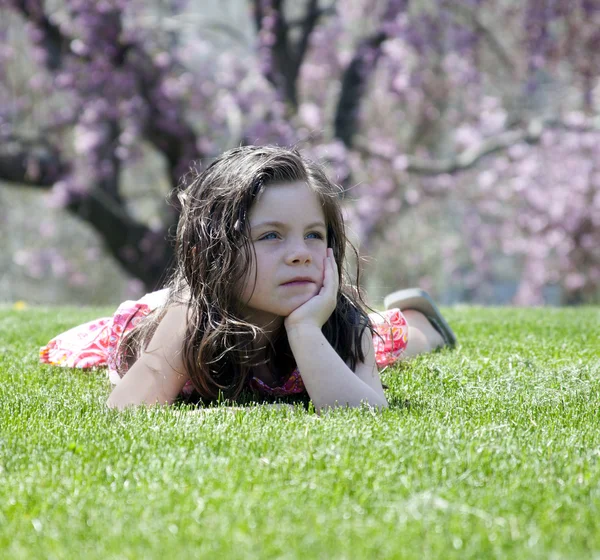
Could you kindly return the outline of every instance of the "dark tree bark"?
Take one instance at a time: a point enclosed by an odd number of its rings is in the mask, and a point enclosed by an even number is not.
[[[293,111],[297,110],[298,104],[297,82],[301,66],[307,51],[311,35],[320,18],[324,15],[332,11],[332,7],[320,9],[318,0],[308,0],[305,15],[299,22],[288,21],[284,13],[285,0],[272,0],[271,9],[276,19],[274,32],[275,36],[275,42],[272,48],[273,64],[265,76],[282,95]],[[257,32],[261,31],[265,14],[261,0],[253,0],[254,13]],[[290,31],[296,27],[300,27],[300,39],[295,43],[290,39]]]
[[[381,46],[385,40],[389,38],[389,34],[384,25],[394,20],[401,12],[408,10],[408,0],[388,0],[383,16],[381,28],[371,36],[365,38],[358,44],[355,53],[343,74],[340,94],[337,105],[334,120],[334,135],[341,140],[347,148],[352,148],[354,137],[357,131],[359,110],[370,79],[376,67],[381,54]]]
[[[173,253],[172,246],[167,240],[168,228],[153,231],[145,225],[134,220],[124,209],[123,201],[116,199],[106,189],[105,181],[91,187],[86,195],[72,198],[66,207],[68,211],[92,225],[101,237],[106,247],[126,272],[141,280],[148,289],[155,289],[172,261]],[[44,190],[50,190],[60,178],[69,171],[70,165],[63,160],[60,152],[57,148],[45,143],[29,141],[20,145],[16,139],[11,144],[11,149],[7,150],[5,146],[0,149],[0,178],[7,183]]]
[[[374,70],[381,51],[380,47],[387,37],[386,33],[380,32],[373,36],[365,39],[360,43],[351,61],[343,74],[340,94],[337,105],[334,120],[334,135],[341,140],[347,148],[353,148],[353,141],[358,125],[358,115],[363,96],[366,90],[370,76]]]
[[[21,140],[14,138],[0,145],[0,178],[6,182],[49,188],[61,177],[70,171],[70,164],[64,161],[59,150],[50,144],[41,141]]]
[[[73,196],[66,208],[81,219],[91,224],[101,237],[108,250],[126,271],[143,282],[148,290],[156,288],[162,280],[173,259],[173,247],[167,236],[177,222],[180,207],[177,197],[173,197],[167,222],[158,232],[136,221],[127,211],[120,191],[121,163],[115,152],[121,127],[117,120],[111,120],[107,123],[108,133],[103,145],[97,147],[98,158],[109,163],[111,171],[91,183],[86,193]],[[166,158],[168,179],[174,191],[191,163],[202,158],[194,130],[185,120],[180,109],[176,107],[176,118],[171,114],[167,117],[153,94],[161,85],[162,74],[140,45],[123,43],[117,49],[111,61],[117,69],[129,64],[137,77],[139,89],[148,105],[149,113],[143,132],[147,141]],[[57,147],[45,142],[31,141],[15,138],[0,147],[0,179],[11,183],[48,189],[71,172],[73,165]],[[67,58],[86,59],[70,50],[71,39],[52,23],[44,11],[43,3],[29,0],[13,1],[13,8],[39,31],[38,43],[46,52],[44,63],[50,73],[60,70]],[[115,25],[120,26],[120,13],[116,12],[107,16],[116,18]]]

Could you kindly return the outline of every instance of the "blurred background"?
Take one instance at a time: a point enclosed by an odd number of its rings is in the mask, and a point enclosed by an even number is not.
[[[224,150],[243,144],[295,145],[307,156],[321,161],[344,190],[343,202],[349,231],[362,260],[361,282],[373,306],[392,290],[419,285],[444,304],[578,305],[600,301],[600,2],[594,0],[73,0],[0,0],[0,301],[34,304],[115,304],[158,288],[169,266],[178,207],[172,193],[192,163],[203,167]]]

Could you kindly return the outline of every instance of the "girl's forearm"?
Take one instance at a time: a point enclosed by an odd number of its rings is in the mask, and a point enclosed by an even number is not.
[[[338,355],[318,328],[306,326],[288,330],[288,340],[307,391],[317,411],[324,407],[346,406],[357,407],[364,401],[373,406],[387,406],[387,401],[360,379],[355,374]]]

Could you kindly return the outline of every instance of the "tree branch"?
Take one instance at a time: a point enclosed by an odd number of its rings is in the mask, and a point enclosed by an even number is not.
[[[142,281],[148,289],[156,288],[173,257],[173,249],[166,238],[168,230],[173,224],[157,232],[134,220],[124,209],[122,204],[101,188],[94,187],[87,193],[75,195],[66,207],[68,211],[92,225],[98,233],[109,251],[125,270]],[[10,151],[4,145],[0,155],[0,177],[7,185],[11,183],[21,186],[29,186],[44,190],[50,190],[60,178],[65,176],[70,170],[70,166],[63,162],[60,151],[44,142],[35,142],[31,140],[20,146],[16,140],[10,143]]]
[[[136,47],[130,50],[129,62],[133,68],[138,81],[138,89],[151,111],[144,124],[144,136],[167,160],[170,183],[173,189],[178,186],[181,178],[192,161],[200,159],[206,155],[199,152],[196,133],[184,118],[180,109],[176,107],[176,116],[165,115],[161,105],[154,96],[160,88],[161,73],[157,70],[152,60],[143,49]],[[176,208],[180,207],[176,196],[173,202]]]
[[[318,9],[318,0],[309,0],[306,12],[306,15],[300,26],[301,28],[301,36],[296,47],[294,55],[294,81],[296,81],[298,76],[301,65],[306,53],[310,37],[323,11]],[[288,23],[288,30],[290,27]]]
[[[362,41],[359,45],[350,63],[344,72],[341,83],[341,92],[337,105],[334,120],[334,133],[348,148],[352,148],[353,138],[357,129],[358,114],[361,102],[367,86],[369,77],[373,70],[380,55],[380,46],[388,36],[385,32],[378,32],[377,34]]]
[[[471,9],[459,2],[453,2],[449,4],[450,9],[456,14],[460,14],[468,19],[470,25],[473,27],[474,31],[478,33],[486,39],[492,50],[496,55],[500,61],[512,75],[516,75],[516,66],[497,36],[478,18],[476,13]]]
[[[159,285],[170,265],[173,255],[173,249],[170,243],[166,239],[168,228],[155,231],[136,221],[124,210],[122,205],[114,201],[101,189],[93,188],[89,194],[68,204],[67,208],[72,213],[92,225],[102,238],[107,249],[120,264],[126,272],[139,279],[143,282],[147,289],[152,290],[159,289]]]
[[[361,41],[358,46],[352,59],[343,74],[340,95],[337,105],[334,120],[334,135],[342,141],[347,148],[352,148],[353,138],[356,132],[360,105],[368,84],[369,79],[375,69],[381,54],[381,46],[385,40],[389,38],[389,34],[383,25],[377,32]],[[401,11],[405,11],[408,6],[408,1],[388,0],[383,19],[384,24],[394,20]]]
[[[43,2],[40,0],[14,0],[13,5],[26,19],[35,24],[38,29],[42,34],[37,43],[42,44],[48,56],[46,57],[45,64],[49,70],[55,70],[61,67],[63,55],[69,50],[69,42],[63,35],[59,28],[49,20],[44,11]]]
[[[506,149],[513,145],[525,141],[532,143],[539,141],[542,130],[535,126],[531,126],[532,130],[527,129],[506,131],[492,138],[486,140],[476,148],[467,150],[453,158],[447,158],[436,160],[430,160],[406,155],[406,164],[404,171],[420,175],[435,175],[452,173],[466,170],[472,167],[484,157],[498,151]],[[395,158],[389,155],[379,153],[368,146],[365,142],[357,141],[354,146],[360,153],[368,157],[373,157],[391,163]]]
[[[283,94],[284,98],[294,110],[298,107],[297,79],[308,48],[310,37],[320,17],[331,12],[334,7],[319,9],[318,0],[309,0],[306,9],[305,15],[301,20],[287,21],[284,15],[284,0],[272,0],[272,9],[276,16],[275,35],[275,42],[271,48],[273,59],[273,67],[267,73],[265,77],[270,81],[273,86]],[[262,21],[265,15],[261,0],[254,0],[254,12],[256,29],[259,34],[262,29]],[[291,43],[289,33],[292,27],[301,27],[301,36],[295,46]]]
[[[517,130],[506,130],[493,137],[484,140],[478,147],[466,150],[455,157],[436,160],[430,160],[406,155],[406,165],[404,170],[409,173],[428,176],[453,173],[467,170],[475,166],[483,158],[496,152],[502,151],[522,142],[530,144],[538,144],[544,131],[548,129],[561,129],[576,132],[600,132],[600,126],[588,127],[576,125],[571,125],[557,119],[550,119],[546,120],[534,119],[524,128]],[[380,153],[370,147],[366,142],[358,140],[355,143],[355,149],[364,156],[371,157],[390,163],[394,161],[395,157]]]
[[[252,10],[254,15],[254,22],[257,34],[262,28],[262,20],[264,16],[264,12],[262,8],[262,4],[261,0],[253,0]]]
[[[319,8],[315,6],[315,15],[317,20],[323,16],[332,15],[336,15],[335,0],[330,6],[323,8]],[[288,27],[291,29],[301,27],[299,28],[303,28],[306,24],[306,18],[299,18],[301,19],[289,20],[288,23]]]
[[[107,138],[96,150],[96,155],[98,162],[110,162],[110,173],[104,171],[98,181],[97,189],[99,188],[117,202],[122,203],[122,198],[119,191],[119,181],[122,164],[120,158],[117,157],[115,148],[118,144],[118,140],[120,133],[120,129],[119,122],[115,119],[108,119],[106,123],[108,130]]]
[[[163,254],[170,256],[170,249],[159,248],[165,244],[158,239],[156,255],[160,265],[154,268],[141,261],[148,260],[148,255],[142,255],[143,249],[133,245],[155,235],[151,230],[133,220],[120,205],[119,182],[120,161],[114,152],[121,125],[117,120],[107,123],[110,128],[107,142],[100,146],[97,155],[101,161],[110,161],[113,171],[104,175],[83,198],[69,204],[68,209],[83,219],[89,221],[103,238],[110,251],[126,270],[138,277],[147,285],[155,283],[165,269]],[[197,148],[197,138],[191,126],[185,120],[179,107],[174,107],[176,116],[166,115],[160,90],[163,73],[140,45],[129,43],[119,45],[111,63],[120,69],[129,64],[138,81],[138,87],[149,108],[149,114],[144,125],[144,135],[167,160],[170,183],[175,188],[191,161],[202,157]],[[0,177],[10,182],[48,188],[70,172],[72,165],[63,162],[61,153],[55,149],[45,152],[21,145],[0,151]],[[65,35],[46,17],[42,0],[15,0],[12,6],[41,32],[41,38],[38,42],[48,54],[44,62],[48,70],[52,72],[63,65],[65,56],[82,61],[86,59],[70,50],[71,38]],[[178,216],[178,202],[175,198],[169,221],[169,227],[176,223]],[[112,26],[120,24],[120,13],[116,11],[110,14]]]
[[[0,180],[32,186],[50,187],[62,176],[70,171],[70,165],[63,160],[60,152],[54,147],[40,140],[22,140],[12,139],[7,142],[0,143]]]

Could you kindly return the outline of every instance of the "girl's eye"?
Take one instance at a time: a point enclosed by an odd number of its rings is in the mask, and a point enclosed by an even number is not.
[[[260,240],[267,240],[276,239],[278,234],[274,232],[270,232],[260,237]]]
[[[259,240],[272,240],[277,239],[281,236],[276,232],[268,232],[260,237]],[[309,232],[306,237],[312,239],[317,239],[321,240],[324,239],[324,235],[319,232]]]

